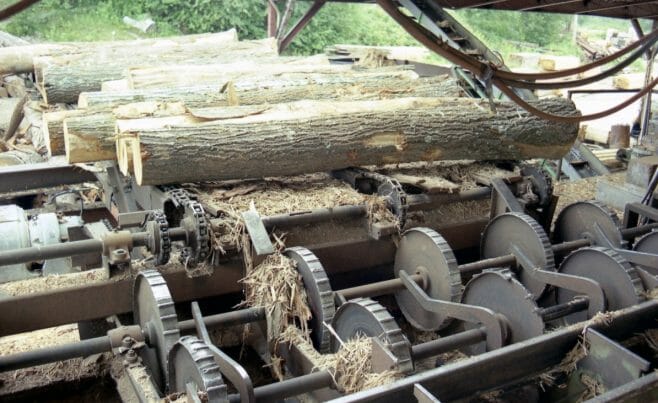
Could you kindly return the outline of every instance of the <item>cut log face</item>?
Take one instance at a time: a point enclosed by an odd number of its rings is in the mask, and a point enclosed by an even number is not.
[[[115,142],[112,134],[115,127],[114,119],[111,113],[100,113],[89,116],[66,118],[63,123],[64,137],[67,162],[74,163],[91,162],[105,160],[114,160],[116,156]]]
[[[43,113],[42,116],[43,122],[42,127],[44,139],[48,152],[48,156],[65,155],[64,127],[63,123],[66,118],[80,116],[87,114],[89,114],[89,111],[79,110],[62,110],[64,111],[47,112]]]
[[[138,184],[143,185],[292,175],[364,165],[376,165],[407,162],[463,159],[484,160],[546,158],[561,158],[571,146],[578,132],[578,124],[560,124],[539,119],[508,103],[497,103],[497,113],[490,112],[486,101],[458,98],[404,98],[391,100],[342,102],[306,101],[275,105],[261,113],[209,122],[190,116],[119,122],[117,128],[120,142],[126,138],[132,141],[134,172]],[[554,114],[572,116],[579,114],[572,102],[560,98],[538,101],[535,106]]]

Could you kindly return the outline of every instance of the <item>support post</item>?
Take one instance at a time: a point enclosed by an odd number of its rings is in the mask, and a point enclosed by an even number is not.
[[[301,30],[306,26],[319,10],[323,7],[327,0],[315,0],[309,9],[294,25],[286,35],[282,39],[279,44],[279,52],[283,52],[290,44]]]

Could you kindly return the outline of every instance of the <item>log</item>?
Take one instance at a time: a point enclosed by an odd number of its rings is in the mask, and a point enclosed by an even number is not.
[[[17,149],[1,153],[0,154],[0,166],[8,166],[28,164],[35,163],[44,162],[43,157],[34,151],[30,149]]]
[[[133,172],[138,184],[142,185],[281,176],[339,169],[351,166],[388,164],[408,162],[465,159],[479,160],[547,158],[561,158],[570,148],[578,132],[578,124],[560,124],[539,119],[508,103],[497,103],[495,115],[488,108],[488,102],[462,98],[403,98],[392,100],[336,102],[332,101],[302,101],[272,106],[260,113],[253,114],[253,107],[236,107],[232,109],[249,108],[244,117],[207,121],[188,115],[170,118],[142,119],[117,122],[118,143],[132,141]],[[578,115],[573,102],[562,99],[547,99],[534,103],[541,109],[557,115]]]
[[[252,61],[232,63],[225,63],[198,65],[186,64],[161,66],[145,68],[134,68],[128,69],[126,77],[131,89],[144,89],[168,87],[185,87],[197,85],[201,83],[219,85],[232,80],[255,75],[260,79],[275,79],[297,74],[297,79],[303,74],[346,74],[354,71],[351,65],[302,65],[295,63],[285,63],[285,59],[279,58],[277,63],[270,63],[265,66],[260,62]]]
[[[65,153],[64,128],[63,123],[66,118],[75,117],[90,114],[90,111],[82,110],[61,110],[63,111],[47,112],[43,113],[42,117],[43,121],[42,128],[45,142],[49,156],[64,155]]]
[[[200,119],[211,120],[216,118],[218,113],[224,114],[232,109],[216,107],[230,105],[226,92],[221,92],[215,87],[205,87],[201,89],[182,88],[182,92],[175,89],[163,89],[152,91],[136,91],[126,95],[111,98],[105,93],[88,93],[98,95],[104,102],[95,102],[90,106],[96,111],[114,106],[113,115],[104,115],[105,121],[100,122],[97,115],[81,114],[79,132],[76,136],[85,139],[66,140],[66,152],[69,163],[87,162],[117,158],[114,154],[108,159],[109,154],[114,152],[114,146],[101,140],[107,138],[114,139],[114,119],[135,119],[148,116],[173,116],[188,113]],[[333,83],[324,85],[302,85],[292,86],[280,80],[280,88],[267,87],[272,83],[246,80],[237,83],[247,91],[235,92],[240,105],[256,105],[255,111],[259,112],[266,108],[258,105],[269,103],[281,103],[310,98],[316,99],[367,100],[389,99],[413,96],[422,97],[452,97],[461,95],[461,90],[453,79],[446,76],[414,79],[417,75],[409,70],[386,76],[379,74],[368,77],[365,73],[341,82],[352,84]],[[121,101],[141,99],[148,93],[155,94],[156,101],[120,104]],[[88,98],[82,98],[80,104],[89,107]],[[65,128],[62,135],[66,138],[70,135]],[[295,81],[295,84],[304,84],[309,80]],[[83,129],[93,131],[84,136]],[[90,150],[96,150],[98,154],[93,156]],[[84,126],[81,122],[86,119],[90,120]],[[78,155],[86,155],[85,159],[79,159]],[[178,100],[182,102],[165,102]],[[82,151],[75,150],[80,146]]]
[[[51,44],[41,44],[5,47],[0,49],[0,74],[9,74],[30,73],[34,71],[34,58],[49,56],[57,56],[62,58],[66,55],[75,55],[84,54],[88,55],[96,53],[103,54],[119,52],[123,54],[130,53],[132,49],[149,47],[158,48],[195,43],[225,43],[237,41],[237,34],[234,28],[230,30],[214,34],[205,34],[156,39],[143,39],[127,41],[95,42],[75,42]]]
[[[630,74],[621,74],[613,76],[613,87],[619,89],[639,89],[644,87],[644,83],[645,77],[644,73],[634,73]]]
[[[99,113],[87,116],[66,118],[63,123],[65,147],[67,160],[69,163],[90,162],[105,160],[115,160],[117,155],[113,133],[115,128],[115,121],[111,113]]]
[[[262,40],[239,42],[232,44],[216,43],[193,46],[188,44],[174,47],[133,49],[131,53],[111,52],[106,54],[89,56],[84,54],[61,58],[55,57],[35,58],[35,80],[47,103],[71,103],[76,102],[79,94],[84,91],[100,91],[103,82],[121,79],[126,68],[133,66],[147,66],[189,64],[200,65],[221,62],[228,62],[237,59],[250,58],[272,58],[277,55],[277,51],[272,40]]]
[[[464,94],[455,80],[448,76],[420,78],[413,71],[400,71],[398,72],[369,72],[335,75],[304,76],[298,79],[285,79],[271,80],[258,78],[252,79],[238,79],[232,82],[239,104],[243,105],[284,103],[304,99],[322,100],[327,99],[359,100],[404,97],[457,97]],[[202,86],[144,89],[108,92],[95,92],[81,93],[78,102],[78,108],[114,108],[119,105],[137,102],[148,101],[167,103],[179,101],[189,107],[227,106],[227,94],[221,91],[222,85],[205,85]]]

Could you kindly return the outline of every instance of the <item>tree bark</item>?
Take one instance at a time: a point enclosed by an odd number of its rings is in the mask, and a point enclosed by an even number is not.
[[[224,63],[200,65],[173,65],[144,68],[132,68],[127,71],[127,78],[131,89],[149,89],[167,87],[188,87],[202,84],[209,85],[221,85],[228,81],[243,79],[247,79],[263,81],[268,80],[274,81],[296,79],[298,80],[310,75],[312,79],[318,80],[329,75],[344,74],[349,74],[367,71],[354,69],[351,65],[319,65],[315,64],[305,65],[294,62],[288,64],[284,58],[278,58],[267,64],[260,61],[252,61],[232,63]],[[382,71],[403,71],[398,67],[392,67]]]
[[[464,94],[454,79],[447,76],[420,78],[412,71],[383,72],[369,72],[339,75],[327,75],[323,77],[305,77],[295,80],[238,79],[232,82],[239,104],[243,105],[284,103],[304,99],[322,100],[327,99],[358,100],[404,97],[457,97]],[[119,105],[143,101],[164,102],[181,102],[189,107],[228,106],[227,93],[221,91],[222,85],[163,88],[109,92],[91,92],[79,94],[78,108],[113,108]]]
[[[15,46],[0,48],[0,74],[9,74],[30,73],[34,71],[34,58],[49,56],[56,56],[62,59],[76,55],[84,54],[91,59],[93,54],[103,55],[110,53],[128,54],[137,49],[149,47],[158,48],[177,46],[188,44],[211,43],[227,43],[237,41],[237,32],[233,29],[228,31],[212,34],[204,34],[155,39],[143,39],[127,41],[95,42],[75,42],[51,44],[42,44]]]
[[[81,54],[64,57],[49,57],[35,58],[35,79],[42,92],[47,103],[75,103],[81,91],[100,91],[103,82],[122,79],[127,67],[144,65],[197,64],[207,64],[244,58],[268,58],[275,57],[277,53],[271,40],[258,40],[254,41],[237,42],[233,44],[213,43],[203,43],[197,46],[190,44],[183,44],[172,47],[155,47],[133,48],[128,52],[115,49],[111,52],[96,54]]]
[[[70,163],[77,163],[116,159],[117,155],[114,136],[115,121],[111,113],[98,113],[89,116],[73,117],[66,118],[63,123],[64,138],[67,161]]]
[[[121,121],[117,123],[118,141],[134,141],[132,156],[134,175],[140,185],[251,178],[309,173],[362,165],[376,165],[408,162],[462,159],[485,160],[505,159],[560,158],[567,152],[577,135],[578,124],[560,124],[539,119],[509,103],[498,103],[495,115],[488,108],[488,102],[462,98],[403,98],[392,100],[340,102],[322,101],[305,101],[271,106],[259,113],[251,107],[224,108],[236,111],[244,110],[245,116],[209,121],[187,115],[182,117]],[[536,102],[536,106],[551,113],[562,115],[578,115],[573,102],[562,99],[549,99]]]

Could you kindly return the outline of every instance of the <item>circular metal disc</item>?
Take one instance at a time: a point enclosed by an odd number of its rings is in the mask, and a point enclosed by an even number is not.
[[[583,277],[591,279],[600,284],[605,296],[608,310],[613,311],[634,305],[644,300],[643,294],[644,290],[641,279],[635,268],[617,253],[609,249],[600,247],[585,247],[577,250],[569,254],[562,262],[559,269],[561,273]],[[589,319],[586,310],[571,314],[563,318],[565,323],[572,324]],[[560,288],[556,290],[558,303],[564,303],[572,300],[577,294],[572,291]]]
[[[658,231],[653,231],[644,235],[637,240],[634,245],[633,249],[636,251],[646,253],[658,254]]]
[[[454,302],[459,302],[461,295],[461,278],[456,259],[450,247],[443,237],[434,230],[427,228],[414,228],[405,232],[401,239],[396,253],[394,269],[396,276],[402,270],[411,275],[421,272],[426,276],[427,282],[425,291],[430,298]],[[395,297],[402,312],[409,323],[416,328],[425,331],[434,331],[442,328],[449,324],[449,320],[444,314],[428,312],[420,306],[410,292],[405,289],[395,293]]]
[[[513,275],[510,270],[499,270],[492,271],[485,271],[473,277],[467,284],[463,292],[462,302],[466,304],[484,307],[503,315],[509,327],[509,344],[525,340],[542,334],[545,326],[542,318],[539,314],[537,305],[529,292]],[[482,353],[486,351],[486,344],[482,342],[472,348],[474,353]],[[465,323],[465,327],[470,329],[480,326],[479,324]]]
[[[620,230],[620,223],[616,214],[609,209],[603,204],[597,201],[585,201],[573,203],[567,206],[561,211],[555,221],[553,233],[553,242],[558,243],[586,238],[591,240],[595,244],[601,246],[607,246],[596,239],[599,237],[596,230],[597,226],[602,230],[608,240],[616,247],[621,247],[623,242],[622,236]]]
[[[389,346],[390,351],[398,358],[399,369],[404,372],[413,369],[413,362],[411,358],[410,344],[393,318],[385,308],[374,300],[367,298],[358,298],[346,302],[338,308],[332,322],[332,327],[341,341],[345,342],[353,338],[361,336],[370,337],[377,337]],[[331,347],[332,352],[336,352],[340,349],[341,343],[333,337]]]
[[[556,271],[554,257],[549,239],[544,230],[532,217],[522,213],[510,212],[498,216],[491,220],[483,232],[481,244],[481,255],[483,259],[498,257],[512,253],[512,245],[516,245],[532,262],[534,266],[549,271]],[[521,283],[531,292],[535,299],[539,299],[547,288],[545,283],[534,279],[521,270],[518,276]]]
[[[190,383],[194,384],[199,392],[204,393],[206,397],[205,401],[209,403],[215,403],[226,402],[228,398],[226,386],[223,381],[219,367],[216,363],[210,350],[206,344],[195,336],[184,336],[173,346],[169,354],[169,378],[170,392],[186,392],[186,385]]]
[[[136,278],[133,291],[133,314],[135,322],[141,326],[143,333],[147,336],[148,346],[145,350],[145,361],[161,387],[165,389],[167,378],[167,363],[169,351],[180,337],[178,323],[173,300],[163,277],[156,270],[147,270],[139,273]]]
[[[327,329],[324,323],[331,323],[335,313],[335,307],[333,294],[329,280],[325,271],[318,258],[308,249],[301,247],[292,247],[285,250],[285,255],[296,262],[296,267],[303,281],[312,315],[309,325],[312,340],[315,347],[319,352],[324,353],[329,352],[330,346],[330,333]]]

